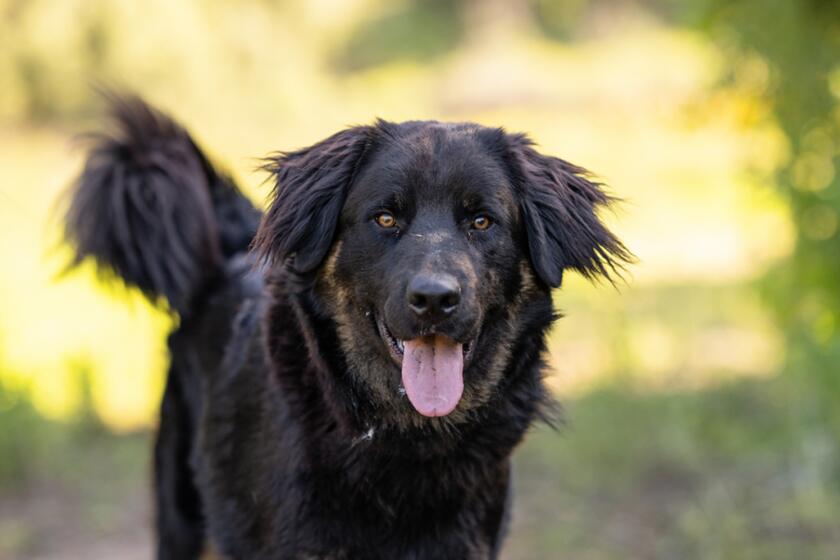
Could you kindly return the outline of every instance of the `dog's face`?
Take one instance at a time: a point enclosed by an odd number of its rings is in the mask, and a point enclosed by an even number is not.
[[[272,262],[311,279],[312,292],[334,322],[344,357],[358,383],[364,386],[381,408],[420,422],[423,417],[447,416],[456,421],[487,402],[502,380],[517,339],[528,333],[528,306],[550,307],[549,288],[560,284],[564,268],[574,268],[587,275],[606,273],[615,260],[628,257],[623,247],[599,221],[595,210],[609,199],[575,167],[563,161],[538,155],[524,137],[474,125],[413,122],[396,125],[379,121],[375,126],[348,129],[310,148],[279,157],[273,167],[279,179],[275,199],[264,219],[256,244]]]

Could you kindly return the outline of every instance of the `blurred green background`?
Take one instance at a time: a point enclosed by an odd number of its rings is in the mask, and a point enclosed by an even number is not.
[[[271,151],[305,146],[347,125],[370,122],[373,118],[467,120],[529,133],[545,151],[592,169],[625,201],[607,220],[641,259],[620,291],[570,277],[555,301],[566,315],[550,337],[551,385],[564,405],[566,422],[558,431],[538,426],[516,456],[518,500],[504,559],[775,559],[840,557],[840,182],[840,3],[832,0],[264,0],[260,1],[0,0],[0,542],[0,558],[150,558],[150,443],[167,360],[163,336],[173,322],[134,293],[97,283],[91,267],[61,277],[68,254],[59,237],[61,197],[84,157],[73,137],[99,124],[102,108],[91,84],[133,89],[182,120],[258,202],[268,193],[257,159]]]

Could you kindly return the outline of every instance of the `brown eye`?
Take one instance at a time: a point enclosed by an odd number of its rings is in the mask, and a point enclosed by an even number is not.
[[[488,229],[492,223],[489,217],[482,215],[477,215],[472,221],[471,225],[473,229],[483,231]]]
[[[383,212],[375,216],[375,221],[380,227],[385,228],[392,228],[396,226],[396,221],[395,217],[391,214],[387,212]]]

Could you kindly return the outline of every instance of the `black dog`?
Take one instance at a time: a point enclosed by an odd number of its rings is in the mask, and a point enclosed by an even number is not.
[[[180,324],[169,340],[172,362],[163,402],[155,456],[159,559],[196,559],[208,542],[225,557],[241,559],[480,559],[497,557],[509,511],[510,454],[548,401],[541,377],[545,332],[555,317],[550,289],[560,285],[565,269],[606,277],[631,256],[598,219],[596,210],[611,201],[580,167],[536,153],[527,137],[472,124],[383,122],[347,129],[307,149],[277,155],[265,166],[277,178],[273,199],[263,217],[229,179],[214,168],[183,129],[136,98],[113,98],[116,134],[98,136],[76,186],[67,218],[67,235],[77,250],[77,262],[92,256],[109,275],[116,275],[178,314]]]

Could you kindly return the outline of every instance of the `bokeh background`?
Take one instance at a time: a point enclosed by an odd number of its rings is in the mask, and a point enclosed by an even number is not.
[[[83,163],[77,134],[99,126],[103,105],[92,84],[135,90],[182,120],[257,202],[268,194],[258,159],[271,151],[306,146],[347,125],[386,119],[467,120],[529,133],[544,150],[594,170],[624,202],[607,219],[640,259],[620,290],[570,277],[555,299],[566,315],[550,337],[551,384],[566,411],[560,430],[537,426],[516,457],[518,500],[504,559],[748,559],[837,558],[840,553],[840,212],[840,3],[830,0],[217,0],[0,0],[0,487],[0,558],[150,558],[150,447],[167,359],[163,337],[174,321],[127,289],[101,285],[90,266],[62,275],[69,254],[60,237],[61,196]]]

